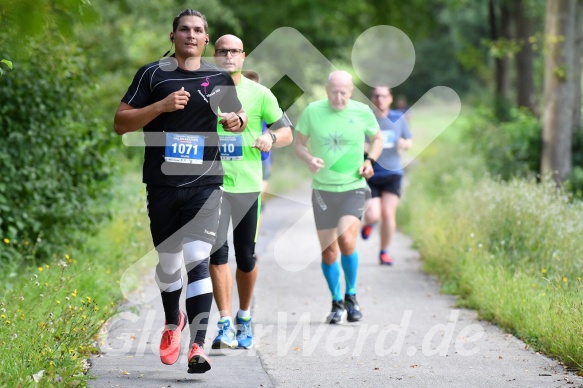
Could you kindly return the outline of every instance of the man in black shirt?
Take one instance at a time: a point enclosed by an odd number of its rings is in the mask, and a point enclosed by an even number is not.
[[[237,96],[233,81],[229,73],[201,59],[204,46],[209,43],[208,27],[205,15],[187,8],[174,19],[170,40],[175,44],[175,55],[144,66],[138,70],[115,114],[114,129],[120,135],[143,128],[146,142],[143,170],[143,181],[147,186],[147,201],[151,233],[160,260],[156,269],[156,280],[161,292],[166,321],[160,346],[161,362],[174,365],[180,355],[180,337],[188,316],[191,336],[188,358],[188,373],[203,373],[210,369],[210,363],[203,348],[212,300],[212,285],[208,268],[208,258],[216,238],[222,195],[223,172],[218,145],[219,140],[216,130],[217,116],[226,131],[241,132],[246,127],[247,117]],[[186,299],[187,316],[179,308],[179,299],[183,287],[181,272],[183,261],[188,275]]]

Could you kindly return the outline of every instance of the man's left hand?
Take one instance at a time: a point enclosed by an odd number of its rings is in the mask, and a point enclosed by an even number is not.
[[[252,147],[256,148],[263,152],[267,152],[271,150],[273,143],[273,141],[271,137],[268,133],[265,133],[257,138],[254,143]]]
[[[374,170],[370,161],[369,160],[365,160],[365,161],[361,166],[359,170],[359,175],[364,177],[368,179],[374,175]]]
[[[221,119],[219,122],[223,127],[225,131],[230,132],[242,132],[243,128],[241,126],[241,122],[238,115],[232,111],[228,113],[220,113],[219,116]]]

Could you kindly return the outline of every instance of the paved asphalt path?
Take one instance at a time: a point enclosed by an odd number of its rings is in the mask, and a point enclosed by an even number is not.
[[[331,325],[322,323],[330,308],[330,297],[320,266],[320,254],[311,208],[309,190],[303,189],[285,196],[272,198],[266,205],[257,249],[259,272],[252,308],[254,323],[255,347],[249,350],[210,350],[210,344],[216,333],[217,311],[214,303],[207,338],[206,350],[211,359],[212,370],[202,375],[187,374],[186,346],[177,363],[169,367],[159,362],[158,347],[164,318],[160,300],[155,282],[146,280],[143,289],[130,298],[136,303],[127,303],[124,312],[110,322],[101,342],[102,354],[91,359],[92,387],[471,387],[583,387],[583,378],[567,371],[557,362],[534,352],[521,341],[486,322],[477,320],[474,311],[457,308],[455,297],[441,294],[436,280],[420,271],[420,259],[407,236],[398,233],[393,243],[392,253],[396,260],[394,267],[378,265],[378,238],[376,229],[368,241],[359,240],[360,267],[357,294],[364,316],[362,322]],[[182,343],[187,343],[189,329],[185,329]],[[234,297],[233,315],[239,306]],[[233,272],[235,260],[230,260]]]

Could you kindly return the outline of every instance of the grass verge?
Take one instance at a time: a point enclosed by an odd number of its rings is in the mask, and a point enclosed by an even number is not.
[[[65,255],[39,267],[27,270],[16,279],[12,276],[10,280],[11,287],[5,288],[0,297],[0,334],[2,349],[0,353],[0,380],[4,386],[18,387],[25,386],[52,386],[58,384],[69,386],[85,386],[89,376],[85,374],[88,367],[86,359],[96,350],[95,341],[103,323],[115,313],[118,305],[124,298],[119,286],[120,275],[131,265],[131,261],[151,248],[143,190],[137,164],[131,162],[125,170],[133,171],[113,182],[114,199],[110,204],[113,216],[99,228],[99,233],[88,238],[83,247],[73,249]]]
[[[573,200],[551,186],[526,180],[499,181],[488,177],[483,160],[458,141],[437,141],[424,153],[409,176],[409,183],[399,218],[402,226],[414,236],[416,247],[421,251],[424,269],[440,278],[444,292],[458,294],[460,305],[478,310],[481,318],[492,321],[523,340],[537,350],[558,359],[571,368],[583,373],[583,246],[580,239],[583,234],[583,203]]]

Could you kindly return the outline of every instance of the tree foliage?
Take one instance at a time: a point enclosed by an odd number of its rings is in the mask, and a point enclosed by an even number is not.
[[[89,108],[91,91],[96,84],[87,76],[90,62],[75,43],[68,43],[74,25],[88,20],[95,14],[85,1],[71,0],[50,1],[4,1],[0,7],[0,16],[9,28],[0,31],[0,56],[10,58],[15,70],[4,74],[0,81],[0,152],[0,232],[3,241],[0,251],[0,264],[22,258],[45,260],[53,255],[63,253],[68,245],[83,237],[82,233],[90,233],[92,226],[102,215],[89,205],[105,194],[107,178],[111,173],[110,152],[113,135],[105,129],[103,119]]]

